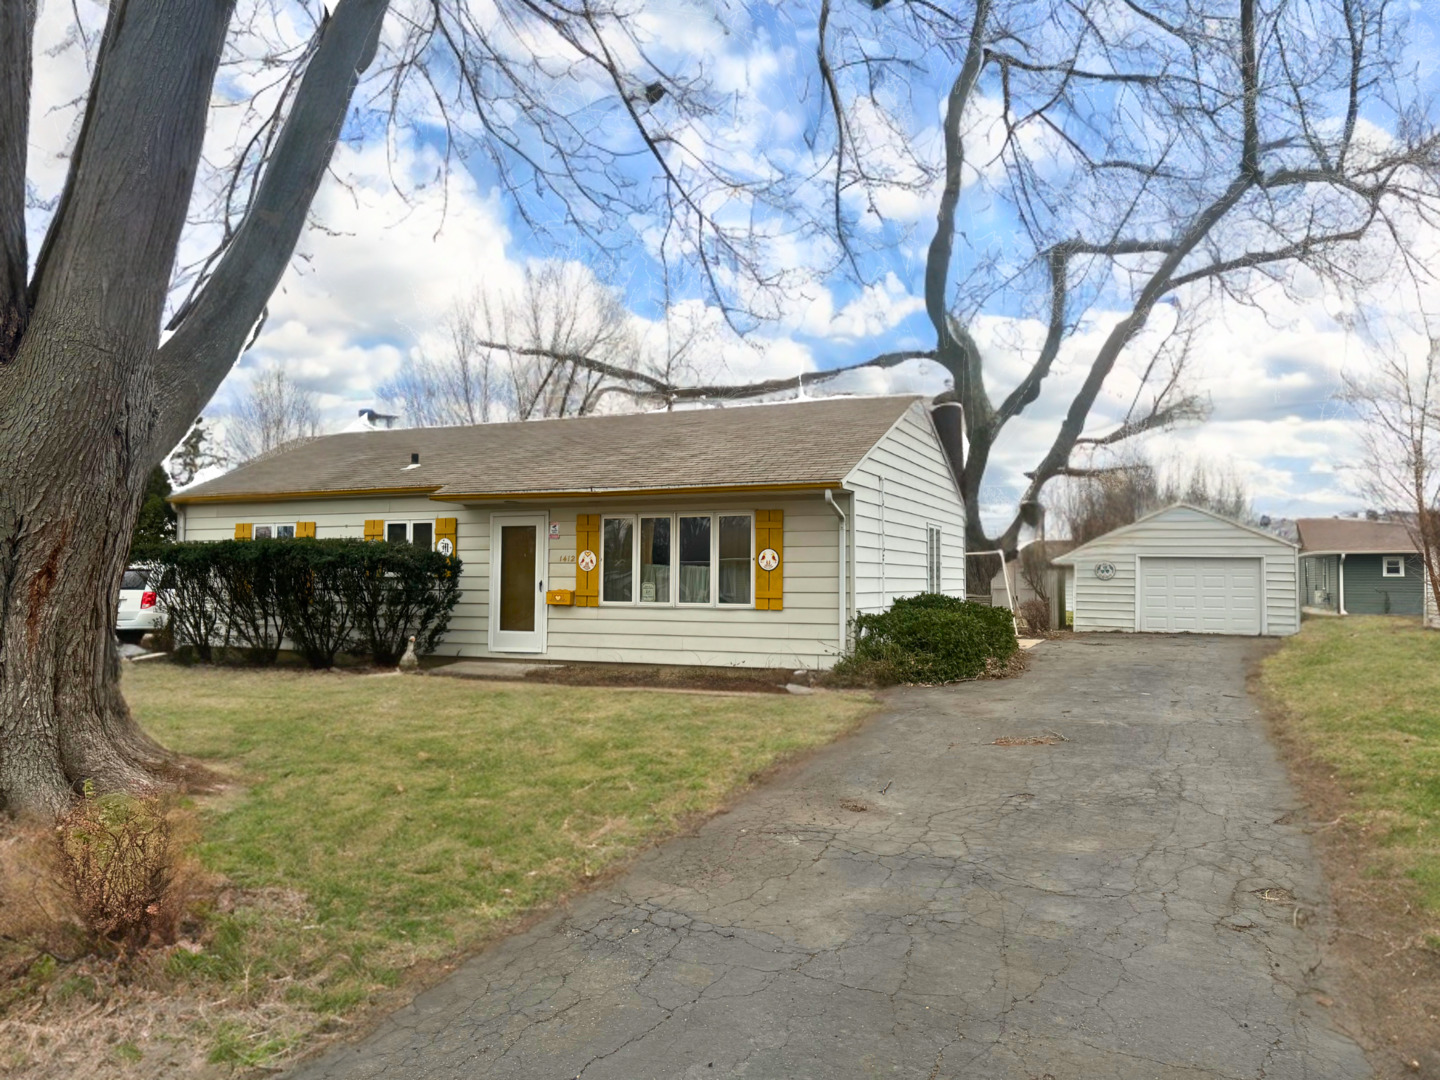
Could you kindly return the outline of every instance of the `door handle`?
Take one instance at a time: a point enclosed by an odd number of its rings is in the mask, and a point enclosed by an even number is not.
[[[543,579],[537,579],[537,591],[542,592],[544,591],[544,586]]]

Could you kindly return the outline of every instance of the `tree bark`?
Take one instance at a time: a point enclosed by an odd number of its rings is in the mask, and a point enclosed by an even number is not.
[[[27,288],[18,300],[10,289],[16,244],[0,229],[0,459],[7,463],[0,481],[0,810],[50,816],[63,810],[86,780],[101,790],[143,792],[185,777],[186,768],[139,729],[122,698],[114,639],[115,600],[148,473],[181,436],[233,363],[289,258],[340,131],[359,73],[372,59],[386,0],[343,0],[319,31],[319,41],[262,182],[258,217],[245,221],[219,269],[163,350],[159,345],[161,315],[203,144],[212,90],[234,0],[113,0],[66,185]],[[0,106],[0,214],[6,210],[15,120]],[[14,0],[0,0],[0,29],[19,26]],[[24,322],[18,335],[6,336],[18,304]]]

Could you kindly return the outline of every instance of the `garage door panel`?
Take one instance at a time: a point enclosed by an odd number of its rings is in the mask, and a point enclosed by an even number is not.
[[[1142,567],[1141,629],[1153,632],[1194,632],[1257,635],[1261,632],[1261,564],[1259,559],[1239,558],[1164,557],[1143,559]]]

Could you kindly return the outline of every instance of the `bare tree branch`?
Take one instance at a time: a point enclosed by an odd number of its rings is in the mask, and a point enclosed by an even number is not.
[[[171,402],[169,420],[156,434],[156,451],[162,453],[184,434],[184,425],[199,412],[229,370],[287,266],[315,194],[327,168],[358,79],[373,58],[388,0],[340,0],[330,18],[320,27],[320,40],[308,65],[249,209],[212,276],[157,357],[158,385]]]

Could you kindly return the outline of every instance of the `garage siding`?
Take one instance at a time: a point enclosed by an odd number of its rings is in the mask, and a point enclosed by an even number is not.
[[[1136,606],[1137,558],[1256,558],[1264,561],[1265,634],[1287,635],[1298,631],[1298,560],[1295,548],[1286,542],[1188,506],[1176,506],[1090,542],[1063,559],[1075,566],[1074,627],[1077,631],[1136,631],[1140,624]],[[1101,563],[1112,563],[1116,571],[1110,580],[1100,580],[1093,571]]]

